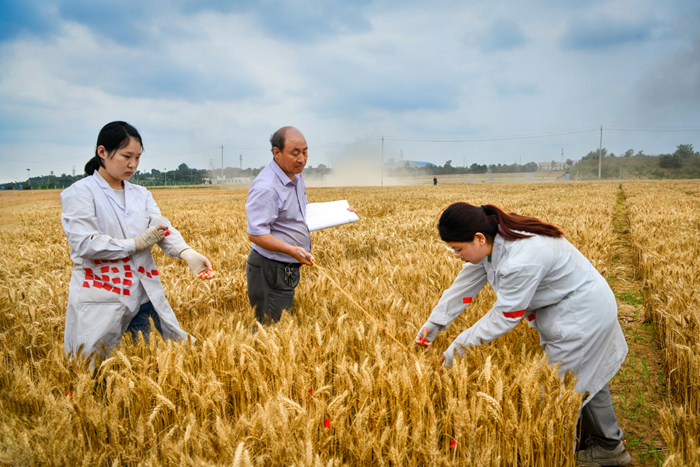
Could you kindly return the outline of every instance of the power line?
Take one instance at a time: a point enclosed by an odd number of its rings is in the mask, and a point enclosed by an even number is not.
[[[439,142],[443,143],[464,142],[502,141],[509,140],[544,138],[548,137],[559,136],[582,133],[597,131],[599,127],[589,127],[580,129],[568,130],[527,135],[512,135],[476,138],[454,138],[446,139],[424,138],[410,138],[388,137],[385,140],[401,141],[424,142]]]

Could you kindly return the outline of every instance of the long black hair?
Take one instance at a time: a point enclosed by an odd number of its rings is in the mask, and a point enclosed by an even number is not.
[[[138,141],[143,149],[142,138],[137,130],[131,125],[122,121],[114,121],[104,126],[99,133],[95,149],[95,155],[87,163],[84,169],[87,176],[92,175],[95,171],[104,166],[102,159],[98,156],[98,147],[103,146],[111,158],[117,150],[127,146],[132,138]]]
[[[438,229],[441,239],[446,242],[471,242],[477,232],[483,233],[491,243],[497,233],[507,240],[513,240],[531,237],[519,232],[524,232],[556,238],[564,237],[564,231],[555,225],[546,223],[535,217],[526,216],[514,213],[507,213],[495,205],[489,205],[475,206],[461,201],[450,205],[443,212],[438,223]]]

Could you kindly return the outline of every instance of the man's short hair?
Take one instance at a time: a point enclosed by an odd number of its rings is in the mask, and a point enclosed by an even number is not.
[[[274,148],[278,148],[280,152],[283,152],[286,138],[286,133],[290,126],[286,126],[277,130],[270,138],[271,147],[271,151],[274,157]]]

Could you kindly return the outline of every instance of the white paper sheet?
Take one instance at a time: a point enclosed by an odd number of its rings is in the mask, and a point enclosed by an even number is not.
[[[314,231],[345,224],[359,221],[359,217],[354,213],[347,210],[349,203],[345,200],[320,203],[311,203],[307,205],[306,212],[306,221],[310,231]]]

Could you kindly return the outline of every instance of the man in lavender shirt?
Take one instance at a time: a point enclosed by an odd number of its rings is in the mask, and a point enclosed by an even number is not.
[[[312,265],[310,233],[305,220],[306,207],[308,203],[302,173],[307,161],[308,146],[302,133],[295,128],[287,126],[279,129],[270,139],[274,158],[260,173],[250,186],[246,205],[248,238],[253,243],[246,265],[248,299],[254,308],[257,320],[261,323],[278,321],[283,310],[292,308],[294,293],[300,277],[299,268],[301,264]]]

